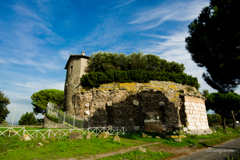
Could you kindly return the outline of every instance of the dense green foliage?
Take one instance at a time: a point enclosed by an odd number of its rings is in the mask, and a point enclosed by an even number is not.
[[[44,124],[44,118],[37,118],[37,124],[39,125]]]
[[[120,54],[116,53],[112,53],[102,52],[101,51],[97,53],[93,53],[90,57],[88,66],[86,70],[88,73],[93,72],[104,72],[110,70],[120,70],[124,71],[133,70],[138,70],[138,69],[147,71],[164,72],[170,72],[183,73],[183,72],[185,68],[183,64],[181,64],[174,62],[169,62],[155,55],[149,54],[145,55],[144,56],[142,52],[137,53],[133,52],[133,53],[126,56],[125,54],[121,53]]]
[[[59,90],[55,89],[44,89],[46,90],[41,90],[35,93],[31,96],[32,101],[31,103],[33,106],[33,110],[35,114],[41,113],[45,113],[46,111],[47,106],[48,102],[51,102],[56,104],[59,105],[63,106],[64,98],[64,91]]]
[[[9,98],[5,96],[5,95],[1,90],[0,93],[0,123],[4,122],[7,116],[10,112],[7,108],[7,105],[11,103],[10,102]]]
[[[54,122],[58,123],[58,118],[55,117],[50,115],[47,113],[45,113],[46,117],[50,120]]]
[[[207,114],[208,122],[209,126],[217,125],[221,125],[222,120],[221,122],[221,116],[218,114]]]
[[[215,113],[219,114],[222,116],[222,120],[225,121],[225,117],[229,118],[230,117],[232,116],[231,111],[238,111],[240,110],[239,105],[240,107],[240,95],[239,95],[236,93],[228,92],[230,93],[221,93],[217,92],[219,93],[212,93],[207,96],[206,107],[207,110],[211,109],[211,110],[215,111]],[[223,122],[223,127],[225,127],[224,124],[226,122]]]
[[[20,119],[18,123],[20,124],[18,125],[33,125],[37,124],[37,120],[33,112],[30,113],[26,112],[26,114],[23,114]]]
[[[145,82],[149,82],[150,80],[169,81],[193,86],[197,88],[197,90],[200,86],[198,82],[197,78],[191,76],[184,73],[166,72],[158,72],[139,70],[141,69],[137,70],[131,70],[127,71],[113,70],[102,72],[92,72],[88,74],[82,76],[81,81],[81,85],[84,87],[98,87],[102,84],[106,83],[117,82],[123,83],[128,82],[141,82],[139,83]]]
[[[240,0],[211,0],[210,5],[204,8],[198,18],[193,21],[189,26],[189,30],[190,36],[186,38],[186,48],[191,54],[193,60],[198,66],[202,67],[206,67],[208,73],[204,73],[203,76],[204,80],[213,88],[217,90],[222,93],[232,91],[240,84],[240,66],[240,23],[237,23],[240,14],[240,10],[239,8],[240,4]]]

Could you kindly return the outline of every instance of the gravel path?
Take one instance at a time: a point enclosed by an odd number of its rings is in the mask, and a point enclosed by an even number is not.
[[[238,139],[231,140],[229,141],[216,146],[207,148],[197,152],[191,154],[187,156],[181,157],[175,160],[219,160],[228,159],[230,156],[235,154],[240,151],[240,138],[236,138]]]

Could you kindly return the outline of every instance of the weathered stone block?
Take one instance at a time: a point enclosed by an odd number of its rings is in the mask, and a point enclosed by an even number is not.
[[[109,132],[102,132],[96,137],[99,138],[108,138],[110,134]]]
[[[107,106],[112,106],[112,101],[108,101],[107,104]]]
[[[159,104],[159,106],[162,106],[160,107],[165,106],[165,102],[164,101],[160,101]]]
[[[69,136],[69,140],[78,140],[83,139],[83,137],[80,133],[76,132],[71,132]]]
[[[162,122],[158,120],[154,120],[156,121],[152,121],[146,122],[145,120],[144,125],[144,130],[147,132],[161,132],[162,130]]]
[[[139,101],[137,100],[133,100],[133,105],[138,106],[139,105]]]
[[[85,103],[85,108],[89,107],[89,103]]]

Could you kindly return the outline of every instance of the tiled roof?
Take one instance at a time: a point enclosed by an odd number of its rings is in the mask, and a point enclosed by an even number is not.
[[[82,55],[78,54],[79,55],[70,55],[70,56],[68,60],[64,69],[67,69],[68,64],[71,58],[74,57],[78,57],[82,58],[89,59],[89,56]]]

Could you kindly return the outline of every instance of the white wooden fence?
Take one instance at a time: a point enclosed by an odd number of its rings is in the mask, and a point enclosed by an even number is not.
[[[11,137],[18,136],[20,137],[26,134],[27,134],[32,138],[40,138],[44,137],[47,138],[51,137],[56,136],[60,138],[67,136],[72,132],[79,132],[82,136],[87,135],[88,132],[90,132],[94,134],[96,136],[102,132],[109,132],[111,136],[112,135],[117,135],[134,132],[137,131],[143,131],[145,127],[141,126],[129,126],[125,127],[121,126],[112,126],[110,127],[93,127],[78,129],[57,129],[29,130],[25,130],[25,127],[0,127],[0,136]]]

